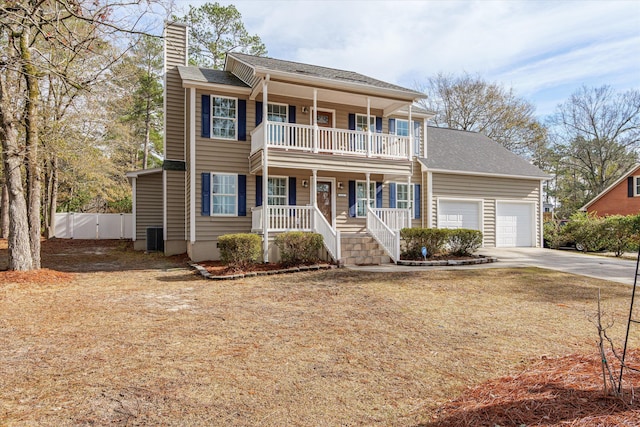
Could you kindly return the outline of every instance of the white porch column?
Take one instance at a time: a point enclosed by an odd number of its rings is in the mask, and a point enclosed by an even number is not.
[[[372,138],[371,123],[370,116],[371,118],[370,103],[370,99],[371,98],[367,97],[367,129],[368,133],[367,138],[367,157],[371,157],[372,147]],[[367,185],[367,193],[368,191],[368,183]]]
[[[317,113],[318,115],[317,108],[317,89],[314,89],[313,94],[313,127],[314,131],[313,142],[313,152],[318,154],[319,148],[318,150],[319,136],[319,128],[317,122]]]
[[[268,199],[268,151],[266,142],[268,137],[268,82],[270,77],[268,74],[263,81],[263,120],[265,143],[263,150],[263,177],[262,181],[263,207],[262,217],[263,223],[263,260],[265,263],[269,262],[269,220],[270,222]]]
[[[370,174],[368,171],[366,174],[366,197],[365,216],[368,210],[367,208],[370,206]]]
[[[317,207],[317,196],[316,198],[317,190],[317,169],[312,169],[312,177],[310,193],[310,198],[311,204],[313,207]]]
[[[434,228],[433,221],[433,183],[432,172],[427,172],[427,207],[426,211],[427,215],[427,228]]]
[[[412,219],[415,207],[413,205],[415,201],[415,196],[411,191],[411,175],[407,175],[407,188],[408,196],[410,199],[409,204],[408,204],[410,207],[407,220],[409,229],[412,225]]]

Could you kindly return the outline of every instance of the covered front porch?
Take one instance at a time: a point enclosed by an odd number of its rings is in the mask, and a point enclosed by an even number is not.
[[[327,253],[336,262],[343,260],[343,251],[346,243],[357,237],[371,236],[381,246],[392,261],[398,261],[400,253],[400,241],[399,230],[406,227],[411,227],[413,215],[412,207],[407,203],[401,207],[389,207],[390,196],[396,197],[398,184],[389,182],[385,183],[385,175],[368,173],[364,174],[322,170],[308,170],[273,168],[268,175],[256,175],[256,207],[252,208],[252,232],[263,234],[265,238],[264,254],[265,262],[269,259],[269,238],[278,233],[288,231],[307,231],[322,234]],[[403,200],[409,201],[407,191],[401,190]],[[410,188],[409,177],[404,177],[404,187]]]

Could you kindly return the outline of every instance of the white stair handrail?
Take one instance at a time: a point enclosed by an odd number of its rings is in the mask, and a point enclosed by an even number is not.
[[[367,230],[374,238],[385,250],[389,255],[393,262],[396,263],[400,258],[400,230],[393,230],[387,226],[381,218],[374,212],[370,206],[367,206]]]
[[[314,206],[314,214],[313,231],[322,235],[324,244],[328,251],[335,261],[339,261],[341,257],[341,246],[340,231],[333,229],[317,206]]]

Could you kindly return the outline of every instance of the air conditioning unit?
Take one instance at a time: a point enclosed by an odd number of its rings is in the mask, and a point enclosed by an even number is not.
[[[149,252],[159,251],[160,252],[164,252],[163,228],[155,226],[157,227],[146,227],[146,251]]]

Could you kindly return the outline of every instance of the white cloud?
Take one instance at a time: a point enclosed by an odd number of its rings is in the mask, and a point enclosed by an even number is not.
[[[595,85],[610,84],[628,88],[640,86],[640,2],[636,1],[409,1],[258,1],[233,1],[241,13],[247,29],[261,37],[273,57],[356,71],[377,78],[406,86],[442,71],[450,73],[470,72],[512,86],[519,94],[536,99],[553,93],[553,88],[578,87],[583,84]]]

